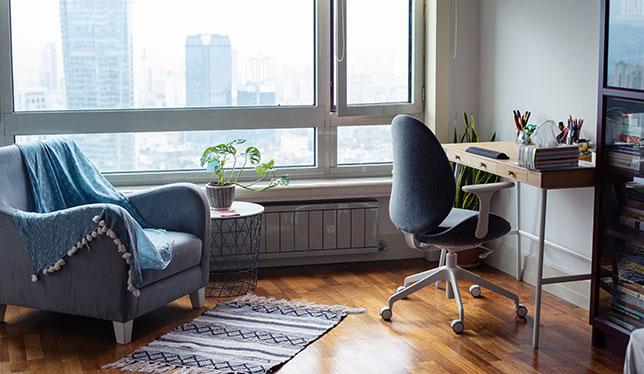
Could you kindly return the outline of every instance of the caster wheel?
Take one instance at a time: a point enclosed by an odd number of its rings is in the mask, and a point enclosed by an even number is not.
[[[477,285],[472,285],[469,289],[470,294],[475,298],[477,298],[481,296],[481,290],[479,286]]]
[[[523,318],[525,318],[528,312],[527,308],[522,304],[518,304],[515,308],[515,311],[518,317]]]
[[[399,287],[398,287],[396,291],[397,293],[401,291],[407,287],[401,286]],[[408,299],[407,295],[406,297],[402,298],[405,300]]]
[[[463,332],[464,328],[464,324],[460,319],[456,319],[451,322],[451,326],[453,330],[456,334],[460,334]]]
[[[386,321],[390,321],[392,316],[392,312],[390,308],[387,306],[381,308],[380,313],[381,317]]]

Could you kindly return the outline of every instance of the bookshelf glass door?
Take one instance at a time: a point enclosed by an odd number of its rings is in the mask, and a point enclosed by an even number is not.
[[[613,169],[636,175],[644,175],[644,155],[642,145],[642,141],[644,121],[644,102],[613,98],[606,98],[605,123],[605,143],[607,147],[608,165]]]
[[[598,313],[600,317],[624,329],[631,331],[636,328],[644,328],[644,178],[615,175],[610,185],[605,185],[602,206],[602,213],[607,224],[601,244],[599,275],[599,304]]]
[[[606,85],[611,87],[644,90],[644,46],[644,3],[640,0],[622,0],[620,1],[610,1],[608,23],[608,40],[606,74]]]

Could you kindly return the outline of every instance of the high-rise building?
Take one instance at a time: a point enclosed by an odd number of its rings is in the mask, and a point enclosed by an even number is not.
[[[48,43],[41,52],[41,57],[40,78],[42,87],[45,87],[49,91],[58,91],[58,66],[56,45],[53,43]]]
[[[229,37],[224,35],[209,34],[187,36],[185,48],[186,52],[186,106],[232,106],[232,51]]]
[[[133,104],[132,43],[130,21],[130,0],[60,0],[60,10],[66,102],[67,109],[91,109],[130,108]]]

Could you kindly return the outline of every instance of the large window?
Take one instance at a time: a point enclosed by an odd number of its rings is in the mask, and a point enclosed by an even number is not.
[[[123,183],[142,181],[140,172],[163,173],[164,180],[206,181],[207,176],[198,166],[198,158],[204,147],[242,137],[262,149],[267,160],[273,158],[294,177],[340,175],[387,175],[391,168],[391,143],[388,124],[397,113],[421,114],[423,24],[422,0],[182,0],[0,0],[0,50],[12,52],[0,54],[0,142],[7,144],[64,135],[74,139],[108,177]]]

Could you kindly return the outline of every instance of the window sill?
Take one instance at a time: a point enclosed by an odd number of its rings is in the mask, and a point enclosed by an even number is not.
[[[235,196],[236,200],[259,202],[290,201],[354,198],[379,197],[388,197],[390,194],[392,181],[391,177],[366,177],[362,178],[335,178],[313,179],[302,179],[292,180],[288,187],[276,187],[272,189],[260,192],[249,191],[236,186]],[[125,187],[116,188],[125,193],[131,192],[152,187],[154,186],[141,186]],[[200,184],[203,189],[206,185]]]

